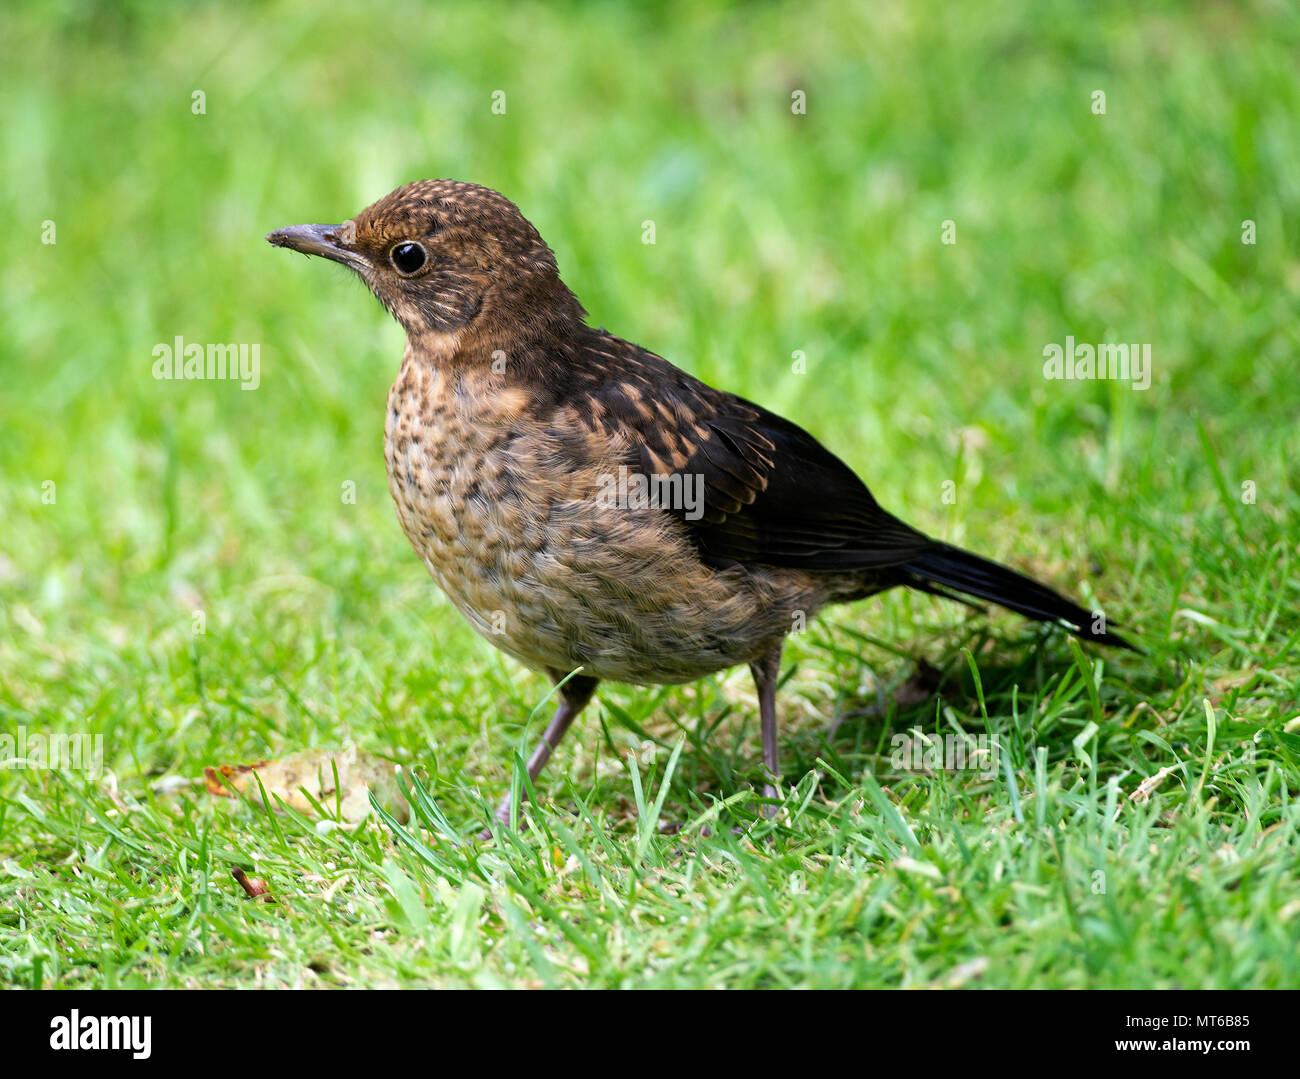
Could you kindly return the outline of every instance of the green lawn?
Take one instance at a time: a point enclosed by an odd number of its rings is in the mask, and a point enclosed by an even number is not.
[[[3,7],[0,266],[0,737],[102,736],[104,770],[0,769],[0,982],[20,986],[703,986],[1268,987],[1300,985],[1299,352],[1300,348],[1300,11],[1286,3],[1128,5],[843,3],[666,6],[638,14],[620,5],[396,5],[385,19],[370,5],[7,3]],[[477,638],[438,592],[399,530],[383,474],[384,398],[402,350],[401,331],[344,270],[267,247],[272,227],[348,217],[401,182],[441,175],[498,187],[539,227],[594,321],[806,426],[861,473],[882,503],[922,529],[1026,569],[1100,608],[1145,646],[1145,657],[1087,648],[1019,619],[899,593],[827,612],[787,647],[782,698],[787,811],[774,823],[760,817],[757,699],[744,669],[670,691],[607,685],[552,763],[519,834],[470,841],[543,722],[549,686]],[[373,817],[352,831],[206,794],[202,769],[352,743],[400,764],[425,792],[404,834]],[[1151,385],[1045,379],[1044,348],[1066,341],[1150,343]],[[260,383],[155,380],[152,350],[176,339],[258,345]],[[898,767],[894,737],[914,729],[997,741],[997,770]],[[250,902],[230,875],[236,865],[265,880],[279,903]]]

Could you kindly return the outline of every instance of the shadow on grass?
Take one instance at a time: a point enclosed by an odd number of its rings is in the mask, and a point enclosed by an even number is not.
[[[913,752],[907,742],[916,730],[937,741],[941,758],[949,734],[971,746],[995,744],[1016,771],[1031,765],[1037,748],[1046,748],[1049,764],[1078,754],[1078,740],[1122,731],[1139,702],[1167,689],[1179,676],[1167,657],[1137,657],[1097,648],[1077,649],[1058,633],[1046,632],[1035,642],[1024,644],[997,639],[983,627],[966,640],[944,650],[939,668],[925,658],[900,653],[878,680],[876,693],[841,692],[823,721],[789,722],[784,708],[781,732],[782,772],[787,786],[815,771],[823,773],[823,789],[847,794],[865,773],[883,784],[927,773],[896,766],[894,751]],[[673,720],[688,743],[671,782],[670,805],[701,807],[763,786],[757,711],[724,703],[704,709],[694,722]],[[601,712],[605,751],[617,754],[610,726],[620,726],[667,749],[676,739],[656,737],[641,722],[615,706]],[[779,702],[786,697],[796,664],[784,671]],[[966,766],[974,773],[989,769],[977,759]],[[1103,661],[1105,676],[1096,684],[1095,663]],[[1117,658],[1123,669],[1122,680],[1113,673]],[[663,706],[661,693],[649,707]]]

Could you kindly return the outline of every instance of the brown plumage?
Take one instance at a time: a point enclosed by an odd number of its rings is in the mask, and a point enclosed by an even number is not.
[[[552,251],[514,205],[495,191],[468,183],[435,179],[402,186],[343,225],[301,225],[270,233],[270,243],[338,261],[355,271],[406,330],[408,344],[389,396],[385,441],[390,488],[405,534],[449,599],[479,633],[522,663],[565,682],[559,708],[528,768],[533,779],[601,678],[641,684],[681,683],[741,663],[750,664],[760,692],[765,764],[772,780],[778,777],[775,688],[784,636],[828,603],[858,599],[897,585],[993,600],[1033,618],[1061,623],[1081,638],[1127,645],[1075,603],[1007,568],[929,538],[885,512],[851,470],[802,429],[750,402],[708,386],[653,353],[586,324],[583,307],[560,279]]]

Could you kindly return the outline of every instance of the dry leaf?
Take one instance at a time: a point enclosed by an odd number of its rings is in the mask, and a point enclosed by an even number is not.
[[[229,797],[232,789],[260,805],[262,787],[274,806],[277,798],[296,811],[306,816],[318,815],[316,809],[304,793],[304,789],[332,818],[336,813],[345,825],[356,825],[370,814],[369,792],[373,791],[378,801],[403,824],[409,819],[409,807],[397,784],[395,764],[348,746],[338,752],[318,749],[304,751],[276,761],[262,761],[251,765],[210,767],[204,769],[206,789],[213,795]]]

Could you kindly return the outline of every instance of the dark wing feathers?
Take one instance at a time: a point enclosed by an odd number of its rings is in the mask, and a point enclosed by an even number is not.
[[[903,584],[965,603],[964,595],[993,601],[1035,619],[1066,624],[1081,638],[1133,648],[1073,601],[1007,567],[931,539],[884,511],[852,470],[800,427],[746,400],[712,388],[652,354],[599,332],[597,341],[570,370],[569,401],[592,427],[626,450],[628,467],[648,476],[674,473],[703,480],[703,507],[698,517],[681,507],[669,509],[683,521],[704,560],[713,566],[765,565],[825,572],[889,570],[878,578],[883,584]]]
[[[714,389],[641,350],[638,365],[611,370],[607,365],[600,379],[589,379],[583,388],[599,406],[581,409],[609,434],[632,448],[629,465],[646,475],[673,473],[701,477],[704,492],[702,514],[693,521],[682,506],[671,510],[686,524],[704,559],[714,565],[755,564],[832,571],[898,566],[933,546],[932,541],[884,511],[852,470],[798,426],[748,401]],[[665,420],[664,398],[671,400],[672,423]]]
[[[852,470],[801,428],[753,404],[734,398],[720,405],[721,416],[705,425],[715,435],[701,450],[701,455],[721,452],[753,462],[758,479],[752,498],[741,511],[718,522],[702,522],[695,530],[702,551],[711,558],[819,570],[845,570],[897,566],[932,546],[929,539],[884,511]],[[743,421],[772,447],[761,458],[751,444],[736,436],[728,406],[749,412]]]
[[[744,512],[765,489],[768,475],[774,467],[771,443],[758,431],[716,416],[698,416],[692,426],[692,437],[687,446],[688,456],[681,470],[688,475],[701,475],[705,490],[704,522],[721,525],[729,516]]]

